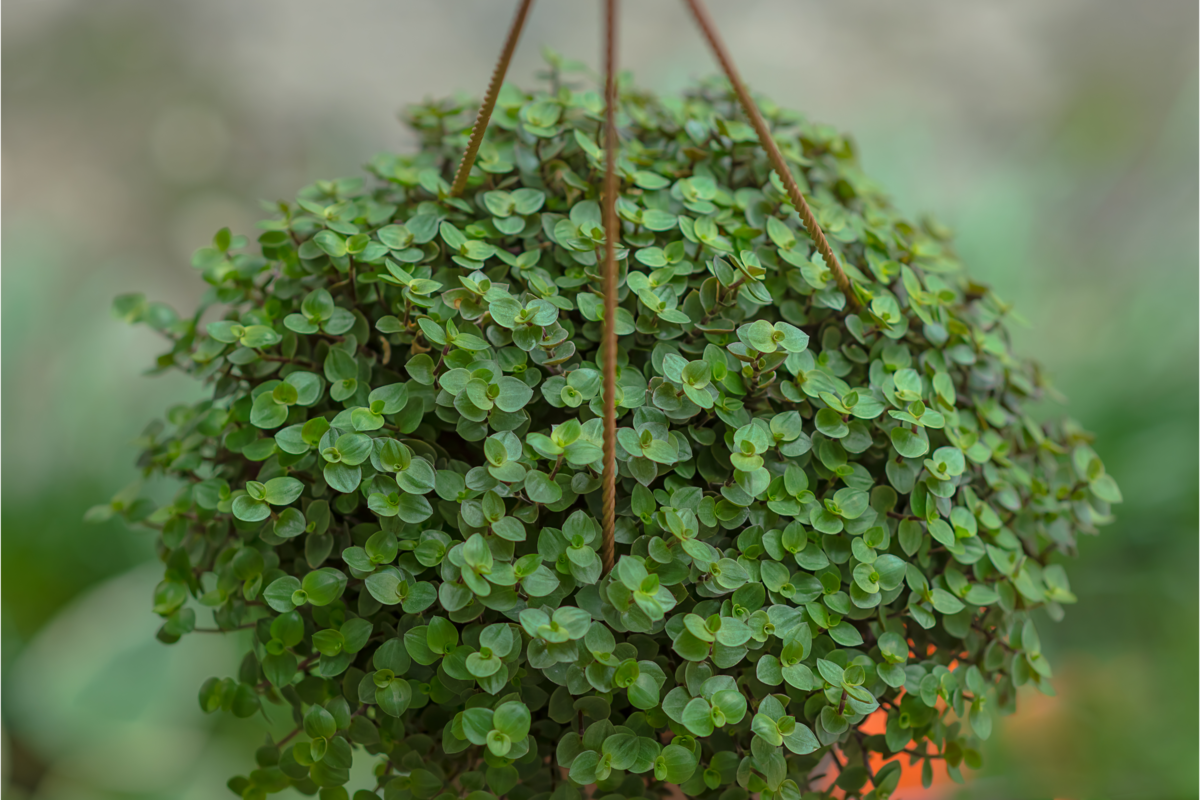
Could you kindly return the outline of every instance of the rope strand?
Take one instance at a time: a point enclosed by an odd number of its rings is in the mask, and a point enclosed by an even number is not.
[[[860,305],[849,280],[820,227],[775,142],[766,123],[738,73],[726,48],[721,40],[702,0],[685,0],[740,102],[787,193],[800,216],[806,229],[833,275],[838,286],[852,308]]]
[[[605,169],[603,199],[603,219],[605,231],[604,290],[603,388],[604,416],[603,458],[604,462],[603,488],[602,541],[601,555],[604,572],[608,573],[613,568],[615,541],[616,463],[616,415],[615,411],[617,344],[616,326],[618,273],[615,251],[621,228],[616,213],[616,198],[618,191],[616,164],[618,144],[615,118],[617,101],[616,73],[617,27],[617,0],[605,0]]]
[[[457,169],[450,193],[452,197],[460,196],[466,188],[469,176],[493,111],[501,87],[531,6],[533,0],[521,0],[520,4],[508,33],[501,55],[495,67],[483,101],[478,111],[467,148]]]

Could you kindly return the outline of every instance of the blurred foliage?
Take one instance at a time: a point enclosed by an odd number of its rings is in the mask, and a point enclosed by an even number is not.
[[[144,533],[131,531],[119,520],[92,531],[79,531],[78,523],[87,508],[87,498],[111,489],[107,482],[92,475],[84,475],[57,486],[47,487],[4,504],[2,518],[9,535],[3,549],[4,560],[3,587],[5,637],[15,637],[17,646],[30,638],[65,604],[103,578],[122,572],[152,556],[153,550]]]
[[[188,689],[221,665],[188,671],[189,655],[154,642],[155,619],[145,608],[155,579],[127,570],[151,552],[146,535],[81,525],[82,511],[128,482],[140,421],[183,394],[182,386],[137,377],[155,344],[107,316],[108,299],[133,287],[187,306],[195,299],[187,255],[222,223],[247,233],[254,198],[292,191],[316,175],[341,174],[394,141],[361,133],[401,104],[368,93],[350,77],[360,56],[413,100],[448,87],[480,91],[507,7],[479,27],[435,87],[397,74],[395,65],[448,46],[439,36],[412,42],[403,54],[354,42],[325,59],[302,65],[280,42],[306,48],[335,27],[315,3],[296,13],[265,2],[259,17],[238,6],[142,3],[7,3],[3,59],[6,150],[3,305],[7,502],[3,504],[4,790],[12,797],[230,797],[218,778],[242,766],[238,740],[256,740],[253,723],[209,730]],[[1164,0],[1148,15],[1140,5],[1109,1],[1072,4],[971,4],[997,47],[980,53],[955,48],[928,4],[907,5],[904,15],[928,29],[914,51],[897,50],[885,6],[848,4],[838,40],[891,61],[893,98],[875,92],[876,74],[822,74],[819,84],[791,77],[808,49],[780,52],[732,41],[752,86],[858,133],[867,169],[913,213],[927,208],[954,225],[965,263],[1033,321],[1016,348],[1044,361],[1070,400],[1068,411],[1099,437],[1101,456],[1126,493],[1116,524],[1084,543],[1070,573],[1079,604],[1049,630],[1059,698],[1028,704],[992,740],[987,765],[961,797],[1196,797],[1197,395],[1196,7]],[[152,664],[173,682],[161,694],[189,700],[149,718],[145,700],[121,711],[98,701],[88,713],[124,715],[126,739],[113,739],[108,755],[137,740],[138,759],[113,760],[78,743],[105,744],[104,729],[80,725],[88,692],[112,700],[136,694],[147,675],[90,656],[103,644],[165,659]],[[1018,99],[989,116],[971,112],[995,99],[960,82],[944,94],[959,117],[914,114],[928,98],[912,80],[972,70],[998,74]],[[72,660],[46,643],[70,641],[71,630],[93,631],[81,695],[56,689]],[[559,10],[576,26],[536,29],[530,38],[568,49],[595,25],[593,7]],[[646,50],[677,75],[711,70],[698,41]],[[783,3],[759,2],[751,14],[722,16],[729,29],[784,15]],[[424,5],[395,3],[373,27],[382,33],[402,28]],[[269,98],[238,96],[250,64],[260,85],[279,85]],[[1026,70],[1005,71],[1005,47]],[[254,23],[239,39],[234,14]],[[180,131],[208,131],[190,145]]]

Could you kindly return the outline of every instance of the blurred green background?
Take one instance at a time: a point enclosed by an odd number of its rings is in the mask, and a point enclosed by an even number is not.
[[[194,698],[200,681],[235,664],[238,643],[196,634],[172,649],[155,642],[150,592],[157,579],[149,535],[112,524],[84,527],[80,517],[134,477],[132,439],[151,417],[197,390],[178,377],[142,378],[159,345],[148,331],[130,329],[109,317],[110,297],[134,289],[186,309],[203,289],[189,266],[190,253],[223,225],[252,234],[260,199],[288,197],[312,179],[351,174],[376,151],[411,145],[395,114],[406,102],[459,91],[482,92],[514,3],[494,0],[178,1],[8,0],[3,27],[3,377],[4,475],[2,589],[3,791],[9,798],[225,798],[225,778],[248,767],[261,724],[203,717]],[[1029,320],[1020,347],[1050,366],[1074,416],[1099,435],[1097,449],[1126,494],[1115,525],[1083,543],[1069,573],[1080,602],[1050,633],[1058,698],[1029,697],[989,744],[987,766],[965,787],[903,788],[902,798],[1177,798],[1197,797],[1197,10],[1195,2],[1096,0],[909,0],[709,0],[749,83],[776,100],[855,133],[867,168],[913,216],[927,210],[954,228],[964,258]],[[667,92],[713,68],[678,1],[626,2],[621,58],[644,85]],[[594,0],[545,0],[536,6],[510,77],[530,82],[543,44],[596,64],[600,5]]]

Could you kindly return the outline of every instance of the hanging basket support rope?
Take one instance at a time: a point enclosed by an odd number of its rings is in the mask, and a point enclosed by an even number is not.
[[[616,390],[617,346],[616,321],[618,301],[618,269],[615,252],[620,233],[620,225],[616,212],[616,198],[619,190],[616,172],[618,141],[616,124],[617,88],[616,62],[617,40],[617,0],[605,0],[605,172],[603,196],[603,220],[605,232],[605,255],[603,275],[604,293],[603,362],[603,392],[604,414],[603,449],[602,541],[601,556],[604,574],[613,568],[615,548],[616,460]]]
[[[461,196],[466,187],[470,173],[487,128],[499,93],[532,4],[532,0],[521,0],[515,16],[509,30],[500,56],[494,70],[483,101],[478,111],[467,148],[463,155],[455,175],[450,194],[453,197]]]
[[[702,0],[685,0],[709,45],[732,87],[740,103],[756,132],[760,143],[780,178],[791,201],[800,215],[806,229],[833,275],[838,286],[852,309],[860,305],[849,280],[826,238],[775,142],[765,121],[740,76]]]
[[[616,69],[618,0],[604,0],[605,88],[605,173],[601,200],[605,239],[603,270],[604,319],[602,349],[604,421],[603,440],[602,542],[600,552],[604,574],[613,568],[615,555],[616,451],[616,392],[618,267],[615,253],[621,230],[615,208],[619,188],[616,169],[619,142],[616,125],[617,81]],[[815,218],[757,106],[742,80],[702,0],[685,0],[739,101],[787,194],[851,308],[857,308],[859,303],[849,279]],[[456,172],[450,195],[458,197],[464,190],[533,0],[521,0],[473,127],[468,145]]]

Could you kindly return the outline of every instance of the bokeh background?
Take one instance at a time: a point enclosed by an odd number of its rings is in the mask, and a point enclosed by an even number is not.
[[[111,296],[134,289],[186,309],[203,290],[188,261],[221,225],[252,234],[261,199],[287,197],[315,178],[352,174],[376,151],[410,146],[397,110],[427,96],[482,91],[515,3],[496,0],[8,0],[3,7],[3,500],[2,587],[3,792],[11,799],[229,798],[224,779],[248,768],[261,724],[204,717],[195,700],[200,681],[235,664],[238,643],[195,634],[173,648],[155,642],[150,592],[157,579],[149,535],[120,525],[84,526],[81,515],[135,478],[133,439],[148,419],[197,390],[180,377],[143,378],[159,344],[148,330],[127,328],[108,314]],[[964,258],[1029,320],[1020,345],[1050,366],[1074,416],[1099,435],[1097,449],[1126,494],[1116,524],[1084,542],[1070,573],[1080,604],[1045,634],[1056,668],[1057,698],[1029,695],[989,744],[986,767],[964,787],[904,788],[899,798],[1180,798],[1197,796],[1197,9],[1194,0],[709,0],[751,87],[856,135],[866,167],[911,215],[929,211],[955,229]],[[621,60],[648,87],[669,92],[714,69],[697,33],[676,0],[626,2]],[[544,44],[592,64],[599,63],[599,4],[593,0],[543,0],[537,3],[510,77],[530,83]]]

